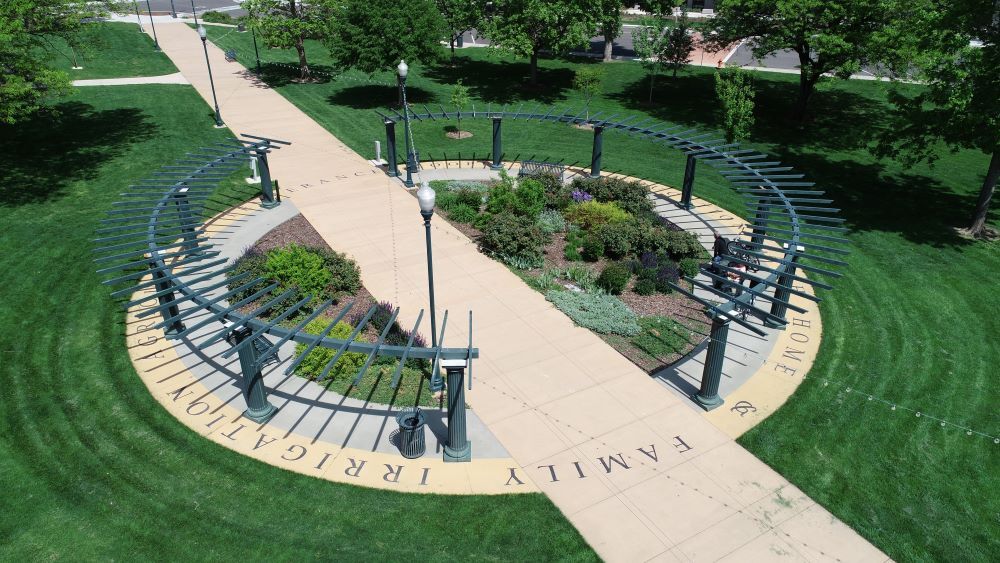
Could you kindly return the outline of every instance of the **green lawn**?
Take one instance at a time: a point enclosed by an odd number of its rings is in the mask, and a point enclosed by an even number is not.
[[[944,154],[934,169],[872,158],[866,148],[887,125],[884,84],[866,81],[830,82],[814,98],[808,127],[788,122],[798,78],[794,75],[757,74],[757,124],[752,145],[798,168],[834,197],[852,231],[853,252],[844,280],[834,280],[835,291],[823,293],[824,341],[811,375],[782,410],[742,438],[740,442],[893,557],[900,560],[989,560],[1000,547],[1000,446],[991,439],[913,413],[917,411],[994,436],[1000,436],[1000,392],[996,386],[1000,299],[995,275],[1000,265],[1000,244],[968,243],[951,229],[967,224],[988,160],[978,150]],[[541,61],[541,76],[547,87],[539,91],[522,87],[529,68],[525,61],[491,56],[483,49],[463,49],[454,65],[411,66],[408,94],[414,105],[447,103],[451,84],[462,77],[481,110],[491,104],[582,106],[582,97],[570,89],[573,69],[577,62]],[[373,155],[373,140],[384,140],[384,130],[374,110],[396,102],[391,73],[368,78],[355,73],[316,84],[291,83],[296,71],[272,64],[265,66],[265,78],[304,111],[364,155]],[[714,104],[713,69],[691,68],[675,79],[660,78],[652,107],[645,103],[648,86],[641,67],[630,62],[607,65],[603,95],[593,101],[592,110],[621,116],[639,113],[693,127],[715,128],[721,121]],[[566,126],[505,120],[503,127],[506,157],[589,162],[591,133]],[[641,140],[610,133],[605,135],[603,167],[678,186],[684,168],[677,154]],[[454,122],[416,122],[412,128],[422,158],[483,157],[490,149],[489,121],[467,120],[462,127],[476,136],[459,141],[444,138],[444,128]],[[711,171],[700,167],[695,193],[742,214],[741,200]],[[254,67],[249,34],[228,34],[219,45],[238,49],[245,66]],[[318,43],[307,46],[315,69],[330,71],[328,56]],[[293,53],[266,49],[264,62],[295,63]],[[992,212],[990,222],[1000,226],[1000,213]],[[894,410],[876,398],[908,408]],[[214,39],[224,32],[209,29]]]
[[[73,50],[64,42],[56,38],[48,38],[47,43],[51,67],[66,72],[73,80],[167,75],[178,71],[167,56],[154,50],[154,41],[133,23],[122,23],[104,22],[85,26],[83,33],[83,47],[76,52],[76,60],[83,69],[73,71]],[[142,24],[148,28],[148,18]]]
[[[230,133],[213,129],[210,108],[187,86],[88,87],[58,104],[58,117],[43,116],[15,127],[0,126],[0,165],[5,181],[0,197],[0,414],[0,472],[5,490],[0,503],[0,560],[344,560],[515,560],[595,560],[595,555],[545,496],[454,497],[397,494],[322,481],[274,468],[216,445],[180,424],[155,401],[135,373],[126,352],[121,301],[112,300],[91,262],[91,240],[101,218],[125,187],[192,148],[225,139]],[[229,205],[243,193],[231,185],[217,205]]]

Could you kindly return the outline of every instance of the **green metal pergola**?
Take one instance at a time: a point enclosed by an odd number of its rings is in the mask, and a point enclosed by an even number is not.
[[[242,390],[247,406],[244,417],[265,424],[278,410],[269,402],[261,371],[264,362],[273,361],[282,345],[292,341],[306,346],[284,371],[287,376],[317,347],[337,350],[322,371],[319,380],[325,380],[342,355],[349,352],[365,354],[366,359],[352,381],[358,384],[379,355],[400,359],[390,384],[394,389],[399,385],[403,366],[408,359],[430,360],[433,375],[446,368],[448,387],[448,440],[444,450],[445,461],[470,461],[472,445],[468,442],[464,391],[466,379],[471,390],[472,362],[480,354],[472,344],[472,312],[468,313],[469,339],[467,347],[443,347],[449,312],[445,311],[436,347],[413,346],[425,313],[421,309],[405,346],[386,345],[385,339],[401,311],[397,308],[374,344],[356,340],[378,307],[372,306],[347,338],[330,338],[330,331],[355,307],[353,300],[335,310],[333,301],[318,302],[292,288],[277,294],[278,284],[245,273],[229,276],[234,268],[209,241],[200,217],[218,183],[255,158],[261,181],[261,205],[266,209],[277,205],[266,156],[289,142],[243,134],[238,141],[201,148],[122,193],[97,232],[95,254],[106,285],[122,287],[112,293],[112,297],[133,297],[124,307],[145,306],[139,317],[160,316],[153,328],[163,329],[168,339],[201,338],[196,347],[202,350],[221,342],[229,346],[220,356],[238,355],[242,373]],[[318,335],[306,333],[303,328],[325,313],[332,313],[332,319]],[[280,322],[313,309],[291,329],[280,326]],[[252,295],[232,302],[233,296],[253,290]],[[240,310],[253,303],[261,304],[248,314]],[[278,313],[267,320],[263,315],[269,311]],[[207,328],[216,323],[222,326],[213,332]],[[153,290],[138,297],[139,290]]]
[[[492,150],[486,158],[494,170],[503,167],[502,122],[506,119],[592,126],[594,135],[589,177],[600,178],[605,130],[616,131],[661,143],[686,155],[685,169],[678,206],[690,211],[697,163],[709,166],[723,176],[745,200],[751,231],[729,245],[729,253],[721,257],[729,264],[699,269],[711,283],[685,276],[693,290],[671,283],[672,288],[703,305],[713,319],[700,390],[692,399],[709,411],[724,403],[718,394],[730,323],[734,323],[761,337],[766,335],[760,326],[747,321],[749,316],[759,320],[764,327],[785,329],[787,310],[804,313],[805,309],[790,302],[793,296],[820,303],[821,298],[795,287],[799,283],[827,291],[833,287],[815,278],[819,275],[838,279],[842,274],[830,268],[848,265],[840,258],[847,255],[844,220],[835,215],[840,211],[802,174],[756,150],[741,147],[739,143],[727,143],[719,133],[665,123],[649,117],[593,114],[586,118],[587,109],[537,105],[525,111],[525,105],[487,106],[486,110],[450,111],[440,104],[436,112],[424,104],[401,114],[392,108],[376,112],[385,125],[390,176],[398,176],[395,140],[395,123],[410,120],[491,119],[493,127]],[[801,270],[815,275],[809,278],[796,273]],[[743,285],[744,279],[750,281],[750,288]]]

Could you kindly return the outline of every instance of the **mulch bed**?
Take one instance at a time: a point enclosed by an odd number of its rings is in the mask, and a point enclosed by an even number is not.
[[[257,241],[251,248],[263,253],[273,249],[283,247],[293,243],[308,247],[329,250],[333,250],[303,215],[298,214],[270,231]],[[345,295],[337,299],[341,303],[353,299],[355,303],[348,317],[359,311],[365,312],[377,302],[370,292],[363,285],[354,295]],[[341,307],[331,306],[319,318],[333,318],[340,311]],[[361,334],[373,341],[379,336],[370,326]],[[252,310],[253,304],[245,309]]]

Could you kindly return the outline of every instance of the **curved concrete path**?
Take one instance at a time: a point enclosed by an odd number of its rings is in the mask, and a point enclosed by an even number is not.
[[[722,560],[885,561],[886,556],[733,441],[693,409],[586,330],[577,327],[504,267],[480,254],[466,238],[441,220],[433,224],[438,305],[463,318],[467,308],[476,312],[475,340],[482,352],[468,401],[516,461],[503,485],[513,491],[534,483],[559,506],[604,559],[625,561]],[[360,264],[366,286],[375,294],[399,304],[408,320],[427,303],[423,231],[415,199],[275,92],[253,81],[238,63],[225,63],[222,51],[212,47],[211,55],[223,118],[234,131],[269,135],[297,143],[274,154],[271,169],[295,204],[334,248],[351,254]],[[159,26],[160,45],[205,99],[211,99],[200,39],[187,25]],[[449,328],[449,338],[464,339],[465,323]]]
[[[86,79],[73,81],[73,86],[83,87],[88,86],[107,86],[126,85],[149,84],[190,84],[181,72],[165,75],[142,77],[112,78],[104,79]]]

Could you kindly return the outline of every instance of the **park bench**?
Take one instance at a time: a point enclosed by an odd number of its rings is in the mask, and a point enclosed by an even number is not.
[[[527,160],[521,161],[520,170],[517,176],[534,176],[544,174],[549,174],[554,175],[560,179],[560,181],[564,181],[564,174],[567,166],[559,164]]]

